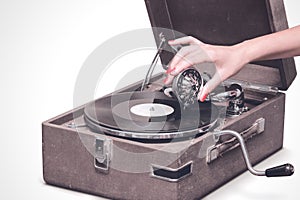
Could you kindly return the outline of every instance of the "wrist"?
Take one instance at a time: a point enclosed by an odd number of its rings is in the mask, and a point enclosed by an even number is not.
[[[253,53],[254,52],[250,51],[254,49],[251,47],[251,43],[247,40],[246,41],[239,43],[233,46],[232,45],[233,52],[235,52],[237,56],[237,60],[238,58],[242,64],[243,65],[245,65],[255,60],[254,55],[253,57]]]

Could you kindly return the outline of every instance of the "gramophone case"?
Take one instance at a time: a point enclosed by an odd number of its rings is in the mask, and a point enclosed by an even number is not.
[[[202,135],[193,139],[168,142],[134,140],[95,132],[85,126],[75,127],[73,123],[77,120],[85,124],[83,117],[85,105],[43,122],[42,126],[43,142],[43,172],[45,183],[73,190],[80,191],[113,199],[198,199],[203,197],[247,170],[239,144],[231,137],[222,137],[218,142],[214,142],[213,129]],[[196,37],[205,42],[213,44],[226,45],[234,44],[250,38],[282,30],[288,28],[282,0],[213,0],[145,0],[150,20],[153,27],[169,28]],[[253,100],[247,103],[250,109],[239,116],[226,118],[222,128],[236,131],[242,134],[248,150],[251,163],[255,165],[282,148],[283,140],[285,100],[285,94],[275,90],[287,90],[296,76],[295,64],[292,59],[283,59],[250,64],[229,81],[236,82],[246,81],[251,84],[262,86],[257,89],[245,88],[245,97]],[[121,92],[134,91],[140,83],[125,87]],[[131,168],[143,165],[150,170],[133,172]],[[170,55],[164,53],[160,58],[165,65],[170,59]],[[123,149],[137,156],[125,156],[119,149]],[[154,31],[154,36],[159,44],[159,33]],[[158,74],[154,81],[159,81],[162,77]],[[150,152],[156,152],[154,156],[146,156]],[[121,170],[113,166],[123,166]],[[265,89],[272,88],[272,92]],[[145,158],[138,156],[145,154]],[[166,166],[167,161],[171,162]]]

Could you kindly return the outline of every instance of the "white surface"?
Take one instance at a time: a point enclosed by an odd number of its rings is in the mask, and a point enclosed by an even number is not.
[[[0,199],[66,199],[102,199],[97,197],[54,187],[44,184],[42,176],[42,147],[41,122],[55,116],[72,108],[73,102],[73,91],[76,78],[82,64],[88,55],[101,43],[113,36],[129,30],[149,27],[150,25],[143,0],[132,0],[128,1],[114,0],[54,0],[50,1],[40,0],[12,0],[8,1],[2,0],[0,4],[0,79],[2,112],[0,121],[2,127],[0,145],[1,149],[0,182],[1,188]],[[294,177],[273,179],[261,177],[253,177],[249,173],[245,173],[205,198],[206,200],[221,199],[239,200],[244,199],[281,199],[292,200],[300,198],[299,184],[300,186],[299,125],[299,97],[300,81],[299,76],[287,93],[284,149],[256,167],[262,169],[289,161],[297,167]],[[285,1],[290,26],[300,25],[299,0]],[[300,61],[298,57],[296,60],[299,71]]]
[[[166,116],[172,114],[174,111],[174,109],[170,106],[162,104],[152,103],[148,103],[146,104],[139,104],[134,106],[130,108],[130,110],[133,114],[146,117],[157,117]]]

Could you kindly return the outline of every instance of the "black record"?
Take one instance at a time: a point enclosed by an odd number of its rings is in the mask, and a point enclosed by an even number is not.
[[[198,103],[188,108],[183,108],[176,98],[167,97],[163,92],[127,92],[125,93],[119,93],[107,96],[90,103],[85,107],[84,112],[85,119],[89,127],[97,131],[105,131],[109,130],[109,134],[115,134],[122,136],[130,137],[130,133],[132,133],[133,137],[148,138],[154,135],[168,133],[179,133],[182,135],[185,131],[196,130],[200,127],[207,126],[213,123],[215,123],[218,117],[218,111],[216,107],[209,102],[203,103]],[[143,109],[141,113],[133,111]],[[152,139],[157,137],[153,136]],[[149,115],[144,113],[150,113]]]

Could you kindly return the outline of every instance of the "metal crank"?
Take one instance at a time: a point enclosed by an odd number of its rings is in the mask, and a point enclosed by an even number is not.
[[[225,130],[214,133],[215,137],[219,137],[223,135],[231,135],[237,138],[241,147],[245,162],[248,169],[252,174],[258,176],[275,177],[290,176],[294,174],[294,169],[293,165],[289,164],[286,164],[282,165],[267,169],[264,171],[260,171],[253,168],[251,162],[250,163],[248,152],[243,138],[238,132],[230,130]]]
[[[228,141],[222,142],[224,143],[214,145],[208,149],[207,161],[208,165],[210,163],[227,152],[240,146],[242,151],[245,162],[248,169],[252,174],[257,176],[276,177],[290,176],[294,174],[294,167],[290,164],[286,164],[270,168],[263,171],[258,170],[254,169],[250,161],[248,152],[246,146],[244,142],[264,132],[265,118],[260,118],[250,127],[241,133],[235,132],[237,131],[227,130],[217,131],[213,133],[215,141],[218,142],[221,136],[226,135],[230,135],[234,137]]]

